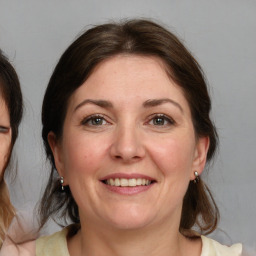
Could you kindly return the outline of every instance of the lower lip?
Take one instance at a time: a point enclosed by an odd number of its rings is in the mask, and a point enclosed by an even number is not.
[[[133,195],[141,193],[147,191],[153,187],[154,183],[151,184],[146,186],[140,186],[130,187],[112,186],[102,183],[106,188],[112,192],[117,193],[123,195]]]

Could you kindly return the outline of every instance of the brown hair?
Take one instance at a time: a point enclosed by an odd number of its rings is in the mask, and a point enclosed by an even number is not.
[[[44,98],[42,110],[42,125],[43,123],[42,135],[47,156],[51,162],[52,168],[49,180],[42,199],[39,212],[41,217],[41,225],[43,226],[49,217],[57,216],[67,220],[67,216],[73,223],[79,223],[78,207],[72,196],[71,192],[67,186],[64,193],[60,189],[59,180],[55,169],[54,158],[48,143],[47,136],[50,131],[55,133],[57,140],[61,138],[64,121],[70,97],[78,87],[80,87],[93,71],[96,66],[102,61],[119,54],[127,54],[149,56],[158,56],[165,64],[170,76],[182,89],[190,107],[196,135],[198,137],[208,136],[210,140],[210,145],[207,157],[208,162],[213,158],[217,145],[218,137],[214,126],[209,116],[211,108],[211,104],[202,70],[197,62],[176,36],[161,26],[149,20],[130,20],[125,22],[99,25],[88,30],[75,40],[64,53],[60,59],[50,79]],[[180,226],[180,230],[184,235],[186,230],[190,230],[194,225],[198,226],[202,233],[211,233],[216,227],[219,215],[218,210],[209,190],[201,180],[197,185],[190,183],[186,195],[185,194]]]
[[[10,124],[12,132],[11,144],[9,150],[9,155],[7,160],[4,166],[4,170],[6,169],[9,163],[13,147],[17,138],[18,134],[18,128],[22,117],[23,109],[23,104],[21,90],[19,80],[17,74],[15,70],[8,60],[3,54],[0,49],[0,90],[1,96],[5,102],[9,113],[10,119]],[[3,178],[0,177],[0,223],[0,245],[12,219],[15,214],[15,210],[10,201],[9,193]]]

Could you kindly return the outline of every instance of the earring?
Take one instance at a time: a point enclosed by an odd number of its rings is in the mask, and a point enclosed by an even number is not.
[[[64,181],[64,177],[60,177],[61,189],[63,192],[64,190],[64,185],[63,187]]]
[[[194,180],[193,180],[196,185],[197,182],[198,184],[200,180],[199,175],[197,171],[194,172],[195,178]]]

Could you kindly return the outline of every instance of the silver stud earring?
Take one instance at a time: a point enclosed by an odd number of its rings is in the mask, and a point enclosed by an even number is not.
[[[60,177],[61,189],[63,192],[64,190],[64,185],[63,187],[64,181],[64,177]]]
[[[195,177],[194,181],[195,185],[197,183],[199,183],[200,177],[199,179],[199,175],[197,171],[194,172]]]

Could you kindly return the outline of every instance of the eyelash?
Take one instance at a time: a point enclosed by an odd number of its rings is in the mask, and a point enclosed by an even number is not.
[[[104,116],[105,115],[95,114],[85,118],[81,121],[81,125],[86,126],[84,125],[91,126],[99,126],[106,125],[102,122],[106,122],[107,125],[108,122]],[[171,118],[167,116],[164,114],[153,114],[155,115],[151,115],[149,121],[146,122],[149,124],[153,121],[153,122],[158,119],[162,119],[157,121],[161,121],[163,123],[158,124],[154,123],[151,125],[156,126],[160,126],[164,127],[172,125],[175,125],[175,121]],[[99,123],[93,124],[94,121],[97,121],[98,118]]]
[[[81,125],[86,126],[84,125],[91,126],[101,126],[102,124],[103,123],[97,124],[92,124],[92,122],[96,120],[96,119],[100,119],[102,121],[106,121],[104,122],[108,123],[104,117],[103,115],[95,114],[96,115],[92,115],[85,118],[81,121]],[[91,123],[89,123],[90,121]]]
[[[10,130],[9,129],[8,127],[0,126],[0,133],[6,133]]]
[[[153,121],[157,119],[161,119],[164,121],[162,122],[167,122],[167,124],[165,123],[158,125],[160,124],[152,124],[155,126],[162,126],[164,127],[169,126],[177,124],[176,123],[173,119],[169,117],[164,114],[153,114],[155,115],[151,116],[150,120],[148,122],[149,124],[152,120]]]

